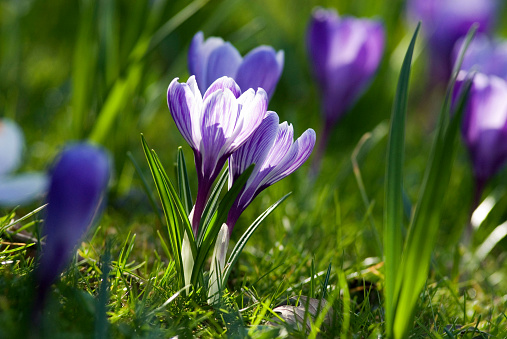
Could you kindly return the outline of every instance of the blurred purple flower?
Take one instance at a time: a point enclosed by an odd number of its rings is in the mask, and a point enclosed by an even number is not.
[[[507,82],[499,77],[486,75],[479,73],[474,77],[469,97],[464,113],[462,125],[462,135],[469,152],[473,168],[478,194],[480,195],[485,184],[507,161]],[[459,74],[454,93],[454,98],[456,98],[465,80],[466,72],[462,71]]]
[[[261,191],[289,175],[299,168],[309,157],[315,144],[316,136],[313,129],[308,129],[294,142],[292,125],[285,122],[279,124],[279,119],[277,113],[269,111],[259,127],[248,141],[229,157],[229,188],[234,182],[252,163],[256,165],[245,186],[234,203],[228,215],[227,224],[229,228],[229,237],[238,218],[250,203]]]
[[[358,99],[368,86],[379,66],[383,54],[385,42],[385,32],[382,24],[376,21],[351,17],[340,18],[336,11],[319,8],[313,11],[307,34],[307,45],[313,72],[321,89],[322,101],[322,109],[325,116],[325,125],[334,125]]]
[[[266,113],[268,101],[266,92],[260,87],[257,92],[250,88],[242,94],[239,87],[232,78],[224,77],[218,79],[211,85],[202,97],[194,76],[191,76],[186,83],[179,83],[177,78],[173,80],[169,86],[167,95],[169,108],[176,125],[183,136],[193,150],[197,170],[198,182],[198,190],[195,205],[190,217],[194,233],[197,234],[200,219],[210,192],[211,186],[222,169],[228,157],[242,145],[243,145],[261,123]]]
[[[188,66],[190,75],[195,75],[198,86],[201,91],[206,90],[214,81],[223,76],[232,77],[243,92],[250,88],[255,89],[259,87],[264,89],[271,98],[281,75],[284,64],[284,52],[280,51],[276,52],[271,46],[260,46],[252,50],[243,58],[235,48],[228,42],[224,42],[223,39],[216,37],[211,37],[205,40],[202,32],[197,32],[193,38],[188,53]]]
[[[507,81],[507,41],[503,40],[493,40],[483,34],[479,34],[472,40],[466,51],[461,68],[463,70],[469,71],[473,69],[487,75],[495,75]],[[454,49],[454,62],[456,62],[463,43],[464,37],[457,42],[457,43]]]
[[[48,205],[46,211],[43,233],[46,237],[36,274],[37,281],[39,285],[39,298],[43,299],[49,287],[69,262],[76,246],[93,221],[97,216],[108,183],[110,172],[110,165],[108,156],[104,150],[91,145],[82,143],[69,146],[63,151],[50,173],[50,185],[47,199]]]
[[[452,52],[455,44],[458,39],[466,35],[471,26],[475,23],[479,23],[478,32],[490,32],[494,24],[498,1],[494,0],[409,0],[407,4],[408,19],[414,22],[422,21],[422,29],[426,36],[428,43],[431,66],[432,81],[448,81],[452,70]]]
[[[47,178],[45,174],[36,172],[17,174],[11,174],[21,165],[22,155],[24,148],[24,139],[22,131],[16,123],[9,119],[1,117],[0,122],[0,206],[12,207],[29,203],[43,195],[47,188]]]

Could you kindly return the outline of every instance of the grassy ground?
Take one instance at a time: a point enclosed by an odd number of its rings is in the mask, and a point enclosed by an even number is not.
[[[41,336],[54,338],[123,337],[212,337],[217,336],[267,338],[282,336],[307,337],[305,330],[270,326],[265,323],[275,317],[273,309],[292,296],[327,297],[334,310],[327,325],[319,326],[321,337],[375,338],[384,335],[383,293],[384,279],[382,256],[377,242],[382,236],[388,122],[402,60],[413,30],[405,23],[402,1],[268,1],[218,0],[128,2],[44,0],[0,1],[0,115],[12,118],[24,128],[27,145],[24,164],[20,171],[45,170],[65,143],[89,137],[106,146],[114,157],[114,172],[105,212],[97,228],[88,234],[71,266],[54,286],[40,326]],[[269,108],[294,125],[297,136],[309,127],[321,131],[318,92],[310,74],[304,41],[305,29],[313,6],[336,7],[341,14],[382,18],[387,30],[387,46],[382,65],[371,87],[335,129],[316,182],[308,182],[309,164],[260,195],[241,217],[233,232],[230,249],[257,215],[289,191],[293,194],[265,221],[249,241],[229,279],[226,294],[219,308],[210,307],[199,292],[187,297],[178,294],[174,264],[165,253],[157,232],[166,232],[149,203],[140,178],[126,154],[131,152],[155,192],[139,139],[141,131],[158,154],[171,176],[178,146],[183,145],[192,182],[196,182],[190,149],[181,137],[166,107],[165,91],[172,78],[187,79],[186,54],[190,40],[197,30],[231,41],[242,54],[263,43],[285,51],[285,68]],[[478,261],[467,259],[505,219],[507,203],[505,170],[491,181],[484,195],[497,197],[495,206],[475,235],[471,248],[459,247],[459,239],[469,217],[473,186],[466,150],[460,145],[446,196],[428,280],[417,306],[411,337],[444,338],[482,337],[474,328],[484,332],[483,337],[507,337],[507,321],[505,311],[507,242],[501,241]],[[32,276],[38,245],[33,240],[21,241],[10,231],[0,227],[0,338],[17,338],[30,332],[30,310],[34,292]],[[444,88],[429,88],[423,39],[419,42],[415,53],[408,108],[404,186],[409,207],[416,201],[427,161]],[[15,209],[0,209],[0,225],[6,225],[44,204],[40,202]],[[37,238],[42,211],[17,224],[27,228],[22,232]],[[503,21],[497,31],[507,31]]]

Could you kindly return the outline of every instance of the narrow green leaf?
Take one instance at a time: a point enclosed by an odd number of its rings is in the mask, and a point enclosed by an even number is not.
[[[238,241],[233,249],[226,265],[224,271],[222,278],[222,286],[226,283],[229,276],[231,272],[232,268],[238,260],[241,253],[245,246],[247,242],[264,219],[274,211],[291,193],[288,193],[272,205],[259,216],[249,227],[241,237]]]
[[[421,292],[425,284],[429,270],[431,256],[435,243],[438,230],[442,204],[450,178],[454,157],[456,138],[467,97],[471,87],[471,78],[466,81],[457,103],[455,113],[450,114],[450,102],[457,75],[457,71],[450,82],[441,113],[439,123],[419,197],[409,229],[401,263],[395,292],[398,298],[394,323],[394,338],[405,338],[413,322],[414,311]],[[462,60],[464,52],[475,30],[471,29],[466,38],[465,47],[461,52],[459,60]],[[455,69],[459,69],[459,61]]]
[[[182,236],[176,221],[175,212],[167,186],[157,165],[153,155],[143,135],[141,135],[141,139],[144,151],[158,192],[160,197],[166,221],[170,244],[173,257],[176,263],[177,271],[179,274],[180,285],[183,286],[183,263],[181,253]]]
[[[189,215],[193,207],[193,203],[188,175],[182,147],[179,147],[178,150],[177,165],[178,181],[179,193],[179,197],[183,203],[187,216]]]
[[[169,178],[164,170],[160,161],[157,155],[153,149],[152,151],[155,162],[161,173],[163,179],[172,200],[173,206],[178,214],[181,223],[181,227],[184,231],[188,233],[189,238],[191,245],[193,254],[196,255],[196,247],[194,235],[191,227],[190,222],[183,206],[183,204],[179,198],[177,193]]]
[[[394,322],[395,302],[395,290],[396,276],[400,265],[403,245],[402,233],[403,213],[403,201],[402,197],[403,185],[403,168],[405,133],[405,120],[407,108],[409,82],[412,58],[415,44],[420,25],[418,24],[411,41],[404,59],[398,82],[391,119],[391,125],[389,134],[386,175],[384,222],[384,243],[385,281],[385,304],[386,326],[388,337],[392,336]]]
[[[218,207],[218,203],[221,192],[227,181],[228,175],[228,166],[224,170],[212,192],[205,207],[200,223],[198,235],[198,246],[201,246],[202,242],[212,219],[215,214]]]
[[[197,256],[194,265],[194,271],[192,275],[192,283],[195,284],[198,277],[199,272],[202,272],[203,265],[223,223],[225,223],[229,212],[235,200],[241,191],[253,171],[254,165],[252,164],[240,175],[231,188],[220,202],[216,212],[208,227],[203,239],[202,244],[198,247]]]

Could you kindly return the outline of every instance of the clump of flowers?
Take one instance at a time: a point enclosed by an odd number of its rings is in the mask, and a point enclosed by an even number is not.
[[[198,182],[197,196],[194,204],[190,194],[181,194],[181,187],[189,187],[184,162],[180,157],[178,166],[180,194],[177,194],[154,152],[150,152],[143,138],[143,146],[162,201],[167,221],[169,238],[180,276],[180,282],[188,294],[190,285],[196,286],[204,282],[203,265],[215,242],[210,273],[207,280],[209,301],[214,304],[217,300],[223,283],[228,275],[225,271],[233,265],[247,240],[260,223],[283,199],[276,203],[254,222],[249,231],[245,233],[226,264],[227,250],[232,230],[240,215],[261,191],[295,171],[309,158],[315,143],[315,132],[309,128],[294,142],[293,127],[286,122],[280,124],[276,112],[267,111],[268,95],[263,88],[241,90],[235,80],[229,77],[222,77],[213,82],[202,96],[195,76],[191,76],[186,83],[180,83],[175,78],[169,86],[167,98],[169,109],[178,129],[193,150]],[[229,166],[229,191],[217,205],[220,191],[225,184],[227,172],[223,174],[212,193],[212,187],[228,160]],[[192,207],[186,216],[182,200]]]

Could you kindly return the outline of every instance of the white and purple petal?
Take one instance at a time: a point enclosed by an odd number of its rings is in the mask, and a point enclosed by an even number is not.
[[[168,88],[167,99],[169,109],[179,131],[194,150],[198,148],[201,138],[200,129],[195,126],[201,120],[202,102],[201,95],[195,80],[195,76],[191,76],[187,82],[188,83],[179,83],[176,77],[170,84]]]
[[[266,157],[273,146],[274,141],[278,132],[279,120],[278,116],[275,112],[269,111],[259,126],[249,139],[236,151],[229,157],[229,190],[232,186],[232,184],[237,178],[242,173],[252,164],[256,164],[254,171],[251,175],[249,180],[251,183],[257,172],[259,172]]]

